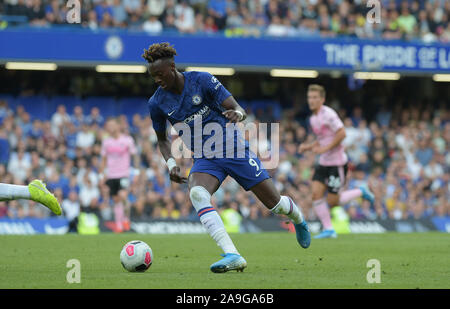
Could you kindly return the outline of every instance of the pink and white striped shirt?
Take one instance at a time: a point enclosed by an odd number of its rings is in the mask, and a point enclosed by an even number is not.
[[[109,137],[103,140],[101,151],[101,155],[106,157],[106,171],[105,175],[107,179],[116,179],[120,178],[129,177],[130,172],[131,158],[132,155],[136,154],[137,150],[134,141],[132,137],[127,135],[120,135],[119,139],[114,139],[113,137]]]
[[[333,140],[338,130],[345,126],[335,111],[328,106],[322,105],[317,114],[313,114],[310,119],[310,123],[313,131],[316,136],[320,146],[328,146]],[[348,158],[343,147],[342,143],[327,152],[320,155],[319,160],[319,164],[323,166],[342,166],[346,164],[348,160]]]

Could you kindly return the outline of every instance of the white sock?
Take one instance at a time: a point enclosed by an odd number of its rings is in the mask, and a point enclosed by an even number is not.
[[[302,223],[304,220],[303,216],[299,207],[294,203],[290,197],[286,196],[282,196],[279,202],[276,206],[271,209],[272,212],[276,214],[281,214],[285,215],[289,218],[296,224]]]
[[[16,185],[10,184],[0,183],[0,201],[6,201],[20,199],[29,199],[31,198],[28,186],[20,185]]]
[[[217,212],[211,204],[211,195],[204,187],[200,186],[194,186],[190,191],[190,197],[193,205],[197,212],[201,222],[207,231],[210,235],[216,242],[219,247],[221,247],[224,253],[232,253],[239,254],[227,232],[226,231],[222,220]]]

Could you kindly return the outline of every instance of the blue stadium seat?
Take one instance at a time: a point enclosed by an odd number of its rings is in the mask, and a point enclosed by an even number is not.
[[[86,115],[89,115],[92,108],[95,107],[99,108],[101,114],[105,119],[105,120],[109,117],[118,116],[117,104],[117,100],[113,97],[103,97],[91,96],[93,97],[88,97],[83,100],[81,105]]]
[[[143,117],[147,116],[149,114],[148,105],[148,98],[144,97],[129,97],[125,98],[121,98],[118,102],[118,114],[125,114],[130,124],[132,123],[132,119],[135,114],[139,114]]]
[[[41,96],[28,96],[24,97],[20,96],[15,99],[15,109],[21,105],[25,108],[25,111],[29,113],[32,119],[48,120],[48,98]]]
[[[74,108],[77,105],[81,105],[81,101],[78,97],[72,96],[55,96],[51,98],[50,99],[48,103],[49,104],[48,109],[49,119],[56,111],[58,106],[60,105],[64,105],[68,114],[72,116]],[[88,113],[84,110],[84,114]]]
[[[15,110],[16,108],[16,104],[15,97],[13,95],[7,94],[0,94],[0,100],[6,100],[9,108],[12,108],[10,109]]]
[[[255,100],[250,102],[253,111],[251,112],[256,113],[258,109],[261,109],[265,111],[271,110],[272,112],[272,116],[275,120],[279,120],[281,117],[281,106],[279,102],[278,101],[268,100]]]

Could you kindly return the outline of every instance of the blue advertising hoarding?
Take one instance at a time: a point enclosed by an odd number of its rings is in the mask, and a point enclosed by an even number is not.
[[[65,30],[44,29],[36,30],[25,29],[11,30],[7,29],[0,32],[0,62],[17,60],[36,61],[49,61],[65,64],[84,66],[105,63],[136,64],[146,64],[141,57],[143,49],[156,42],[169,42],[174,45],[178,52],[176,60],[179,65],[230,66],[237,68],[257,69],[288,68],[353,71],[353,70],[390,71],[409,73],[450,73],[450,45],[413,43],[398,41],[383,41],[348,39],[288,38],[227,38],[220,35],[210,36],[178,35],[172,34],[153,36],[140,32],[113,31]]]
[[[20,219],[0,218],[0,235],[21,235],[44,234],[64,234],[68,232],[69,226],[68,220],[63,218],[26,218]]]
[[[450,233],[450,217],[437,217],[422,219],[394,220],[389,219],[381,220],[350,220],[349,225],[350,233],[358,234],[361,233],[373,233],[377,234],[389,232],[409,233],[416,232],[427,232],[438,231],[446,233]],[[69,222],[63,218],[24,218],[20,219],[0,218],[0,235],[22,235],[45,234],[66,234],[69,230]],[[131,223],[131,231],[136,233],[145,234],[192,234],[205,233],[204,228],[199,221],[159,219],[151,220],[141,220],[134,218]],[[294,232],[293,226],[287,225],[285,221],[275,217],[255,220],[243,220],[240,231],[243,233],[255,233],[267,231],[280,231],[287,230]],[[114,222],[110,221],[102,221],[100,226],[102,232],[116,232],[114,229]],[[321,223],[317,221],[310,221],[309,225],[312,233],[318,233],[321,229]]]

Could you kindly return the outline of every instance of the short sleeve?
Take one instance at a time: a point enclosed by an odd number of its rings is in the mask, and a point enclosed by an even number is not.
[[[199,78],[203,89],[206,94],[210,99],[213,104],[217,104],[219,107],[223,102],[224,100],[231,96],[231,94],[220,82],[216,77],[209,73],[205,72],[201,72]]]
[[[330,128],[333,132],[335,132],[344,127],[344,125],[342,121],[334,110],[330,108],[327,116],[328,121],[327,122]]]
[[[150,116],[152,120],[153,127],[156,132],[165,131],[167,127],[166,121],[166,117],[164,115],[157,106],[153,97],[149,100],[149,110]]]

